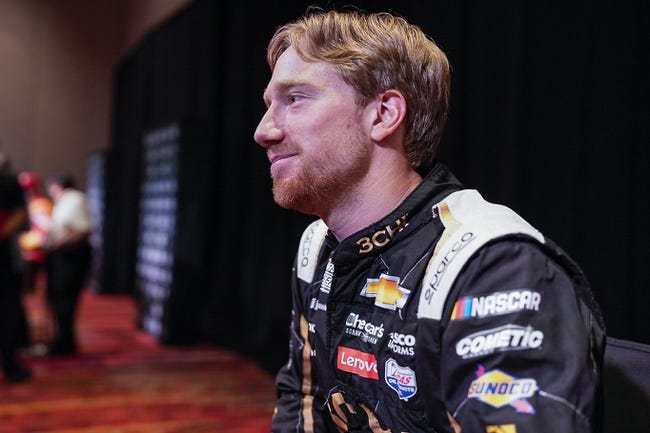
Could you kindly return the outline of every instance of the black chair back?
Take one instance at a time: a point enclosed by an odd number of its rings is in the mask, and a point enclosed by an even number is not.
[[[608,337],[604,358],[604,433],[650,433],[650,345]]]

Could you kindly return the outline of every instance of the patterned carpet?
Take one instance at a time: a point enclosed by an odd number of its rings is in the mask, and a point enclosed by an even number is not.
[[[48,358],[31,355],[26,361],[35,375],[31,381],[11,386],[0,380],[0,433],[207,433],[222,432],[255,433],[267,432],[274,403],[273,378],[251,362],[234,353],[213,346],[184,348],[162,347],[147,335],[135,329],[135,308],[130,298],[122,295],[100,295],[85,292],[80,306],[79,325],[80,355],[70,358]],[[41,295],[35,292],[25,299],[32,336],[35,341],[46,341],[51,334]]]

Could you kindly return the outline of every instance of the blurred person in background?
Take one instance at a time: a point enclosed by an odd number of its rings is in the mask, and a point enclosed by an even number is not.
[[[70,175],[62,173],[48,177],[45,183],[47,192],[54,202],[47,242],[47,294],[57,330],[56,336],[48,350],[48,355],[61,356],[68,356],[76,354],[78,349],[75,333],[75,317],[81,292],[87,279],[92,253],[89,237],[92,230],[92,224],[85,194],[75,188],[75,181]]]
[[[29,223],[30,227],[28,231],[21,233],[19,237],[19,244],[23,260],[24,269],[23,267],[24,281],[23,290],[28,293],[34,291],[40,272],[45,270],[46,252],[46,242],[51,220],[52,203],[45,195],[40,192],[39,185],[39,178],[35,173],[29,172],[21,172],[18,177],[20,184],[23,188],[27,204]]]
[[[27,219],[27,212],[23,192],[18,182],[17,177],[11,174],[9,160],[7,156],[0,151],[0,356],[5,381],[12,383],[25,381],[31,377],[31,373],[20,361],[18,355],[18,349],[26,343],[26,324],[24,311],[21,299],[21,262],[18,250],[16,237],[19,231],[24,229]]]

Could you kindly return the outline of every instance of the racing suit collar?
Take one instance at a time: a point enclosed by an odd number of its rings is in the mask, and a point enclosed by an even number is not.
[[[331,232],[326,236],[326,243],[333,251],[332,260],[337,267],[351,263],[355,263],[364,258],[375,256],[402,239],[408,237],[409,233],[428,221],[432,218],[431,212],[419,212],[425,207],[431,207],[452,192],[462,188],[461,184],[444,164],[437,161],[420,184],[396,209],[377,222],[353,234],[339,243]]]

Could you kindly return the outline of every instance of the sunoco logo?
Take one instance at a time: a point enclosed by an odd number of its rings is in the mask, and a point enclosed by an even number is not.
[[[544,333],[529,326],[526,327],[510,324],[500,327],[471,334],[461,339],[456,345],[456,353],[464,359],[492,354],[496,351],[508,351],[513,350],[536,349],[541,347],[544,337]]]
[[[513,406],[517,412],[531,414],[535,413],[535,409],[526,399],[533,396],[539,389],[535,380],[531,378],[517,378],[502,371],[497,369],[485,372],[483,366],[479,366],[477,373],[478,378],[471,383],[468,392],[468,398],[473,398],[497,408],[507,405]]]

